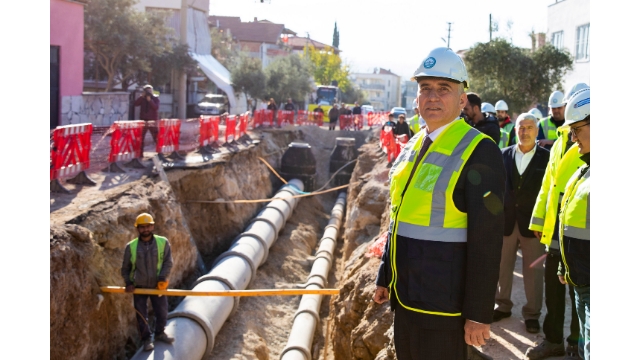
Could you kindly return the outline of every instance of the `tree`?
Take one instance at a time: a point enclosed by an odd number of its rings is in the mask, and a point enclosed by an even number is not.
[[[265,96],[267,98],[272,98],[279,103],[284,102],[287,98],[291,98],[297,102],[304,102],[305,98],[311,91],[310,79],[312,78],[311,66],[306,59],[296,54],[292,54],[285,57],[281,57],[269,64],[265,70],[267,78]]]
[[[339,33],[337,27],[337,22],[334,22],[333,42],[332,45],[332,46],[336,48],[336,49],[339,48]]]
[[[240,53],[234,43],[232,38],[231,38],[221,29],[215,28],[211,28],[210,32],[211,38],[211,46],[212,56],[222,64],[226,68],[231,71],[234,66],[240,63]]]
[[[470,90],[478,93],[484,101],[493,103],[500,99],[505,100],[509,105],[510,111],[521,112],[526,111],[531,104],[537,102],[544,102],[553,90],[561,88],[561,81],[563,77],[572,67],[572,57],[566,50],[559,50],[549,44],[533,52],[529,50],[516,47],[504,39],[500,38],[488,43],[478,43],[464,54],[464,59],[470,78]]]
[[[117,85],[121,83],[125,89],[141,71],[151,72],[150,58],[164,54],[172,51],[171,29],[165,26],[165,14],[158,12],[139,12],[132,8],[136,0],[91,0],[85,8],[85,48],[92,52],[96,62],[105,72],[107,79],[107,86],[106,91],[110,91]]]
[[[135,79],[137,83],[148,83],[154,86],[161,86],[170,83],[172,71],[181,69],[190,72],[195,71],[197,63],[189,54],[189,49],[187,44],[173,44],[172,50],[149,58],[151,71],[147,72],[141,71],[140,76]]]
[[[267,81],[267,77],[262,69],[262,65],[261,60],[256,58],[243,57],[239,64],[240,65],[234,67],[231,73],[231,78],[235,92],[243,92],[247,98],[259,99],[263,98]]]
[[[317,49],[312,46],[306,46],[303,55],[310,61],[313,73],[314,80],[319,84],[328,85],[334,80],[338,82],[338,87],[343,91],[345,91],[349,80],[348,78],[349,72],[347,67],[342,65],[342,61],[340,56],[334,53],[334,49],[328,46],[323,49]]]

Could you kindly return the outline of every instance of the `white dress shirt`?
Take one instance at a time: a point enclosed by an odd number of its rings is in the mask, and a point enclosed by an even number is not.
[[[450,123],[437,129],[432,132],[430,132],[429,133],[428,128],[425,128],[428,137],[433,141],[437,140],[436,139],[442,131],[450,126],[453,122]],[[454,122],[460,119],[461,118],[457,118]]]
[[[525,153],[522,152],[518,144],[516,144],[515,147],[516,151],[515,156],[515,160],[517,169],[520,175],[524,173],[532,158],[535,153],[536,146],[534,146],[529,152]]]

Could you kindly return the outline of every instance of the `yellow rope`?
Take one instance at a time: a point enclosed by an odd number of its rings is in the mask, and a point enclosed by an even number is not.
[[[266,160],[261,157],[258,157],[258,159],[262,161],[272,172],[277,177],[285,184],[288,184],[288,182],[279,175],[270,165]]]
[[[297,195],[292,196],[287,198],[271,198],[267,199],[245,200],[212,200],[214,201],[208,200],[188,200],[184,202],[191,203],[254,203],[269,202],[275,200],[284,200],[294,198],[299,198],[311,196],[318,195],[346,188],[350,185],[346,184],[344,185],[322,191],[318,192],[313,192],[305,194]]]

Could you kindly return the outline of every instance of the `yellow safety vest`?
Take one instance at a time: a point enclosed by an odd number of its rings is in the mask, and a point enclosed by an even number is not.
[[[558,139],[557,128],[553,122],[551,120],[551,116],[548,116],[540,121],[540,125],[543,131],[544,138],[548,140],[554,140]]]
[[[164,257],[164,251],[166,244],[168,241],[166,237],[159,236],[154,234],[153,236],[156,242],[157,248],[157,275],[159,275],[161,271],[163,263]],[[130,280],[134,283],[134,276],[136,268],[137,252],[137,246],[140,238],[136,238],[131,241],[127,244],[130,246],[130,251],[131,255],[130,260],[132,265],[130,273]]]
[[[500,129],[501,135],[499,144],[500,150],[509,146],[509,141],[510,135],[509,137],[509,132],[505,131],[506,130],[502,128]]]
[[[415,136],[420,130],[419,117],[420,116],[416,114],[415,116],[411,118],[409,122],[409,126]]]
[[[579,150],[576,143],[565,152],[568,136],[568,129],[561,128],[558,132],[561,136],[552,146],[550,157],[539,193],[533,211],[529,229],[533,231],[538,231],[542,233],[540,242],[553,249],[560,249],[557,240],[552,240],[558,212],[558,208],[567,183],[570,178],[577,169],[585,163],[580,158]]]
[[[585,164],[573,174],[567,186],[567,190],[562,200],[562,206],[559,219],[560,219],[559,233],[561,254],[566,269],[565,278],[568,283],[576,287],[576,284],[570,279],[570,271],[565,258],[563,243],[564,236],[568,236],[577,239],[590,241],[590,167]],[[580,177],[583,172],[585,174]]]
[[[427,241],[452,242],[467,242],[467,214],[458,210],[453,201],[453,193],[461,171],[473,151],[481,140],[489,137],[466,124],[463,119],[458,118],[445,129],[430,146],[417,168],[409,185],[407,182],[420,150],[423,138],[427,135],[425,130],[416,135],[399,156],[390,172],[390,197],[391,201],[390,228],[392,232],[390,248],[391,254],[392,279],[391,284],[400,304],[406,309],[422,313],[445,316],[461,316],[461,313],[446,313],[408,307],[399,297],[396,286],[398,280],[396,262],[396,235]]]

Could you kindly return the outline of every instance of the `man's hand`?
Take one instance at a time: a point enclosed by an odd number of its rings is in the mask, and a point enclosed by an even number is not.
[[[377,304],[382,304],[387,301],[389,301],[389,292],[387,288],[381,286],[377,286],[374,296],[374,302],[379,303]]]
[[[135,285],[131,284],[129,285],[127,285],[125,289],[125,292],[129,293],[133,293],[135,289]]]
[[[542,147],[549,145],[553,145],[553,144],[555,140],[551,140],[545,139],[543,140],[538,140],[538,145]]]
[[[537,239],[541,239],[541,232],[537,231],[533,231],[534,235]]]
[[[490,324],[484,324],[472,321],[473,320],[466,319],[464,328],[465,332],[465,341],[468,345],[477,346],[485,345],[485,340],[490,338]]]
[[[168,281],[158,281],[157,286],[158,289],[161,290],[167,290],[168,286]]]
[[[559,280],[561,284],[566,285],[567,283],[565,279],[565,276],[561,275],[558,275]]]

